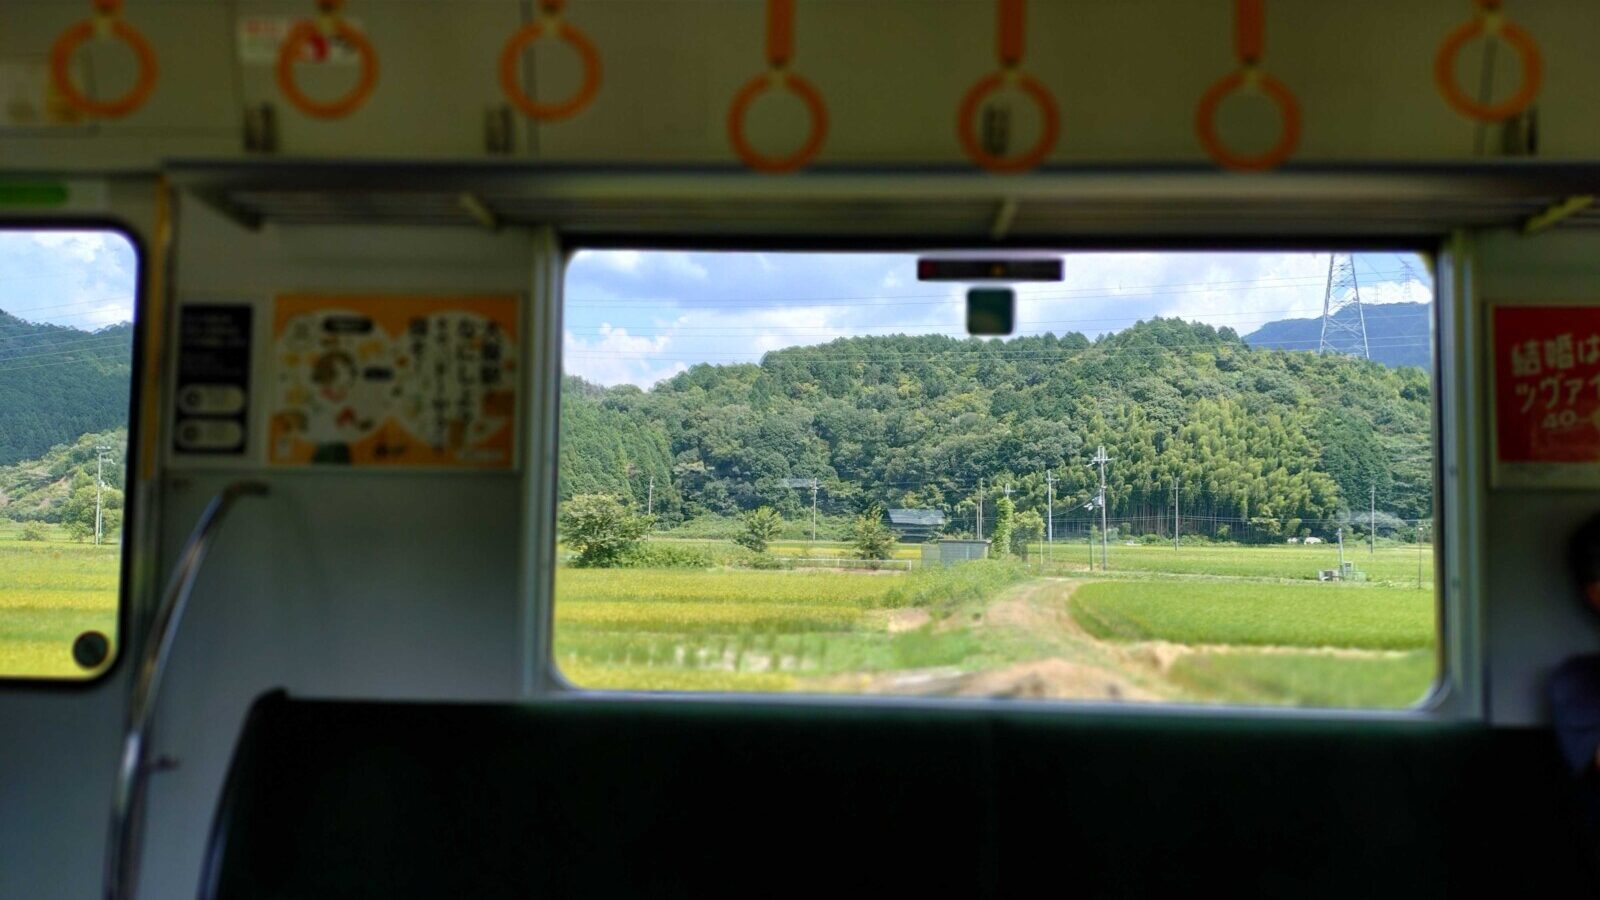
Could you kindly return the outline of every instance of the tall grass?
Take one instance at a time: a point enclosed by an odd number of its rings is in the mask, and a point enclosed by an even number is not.
[[[1162,640],[1190,644],[1221,644],[1409,650],[1435,645],[1435,603],[1431,593],[1391,587],[1323,584],[1270,584],[1243,582],[1122,581],[1091,583],[1078,588],[1071,601],[1074,617],[1096,637],[1121,640]]]

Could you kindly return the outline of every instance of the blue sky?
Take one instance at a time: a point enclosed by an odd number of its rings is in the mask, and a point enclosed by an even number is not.
[[[838,337],[903,333],[964,335],[964,284],[918,283],[913,254],[694,253],[671,251],[588,251],[577,254],[568,269],[564,330],[565,371],[605,385],[632,383],[644,387],[697,363],[755,362],[767,351],[788,346],[823,343]],[[1327,253],[1128,253],[1067,254],[1062,283],[1018,285],[1018,334],[1082,332],[1092,337],[1159,315],[1232,327],[1242,335],[1271,320],[1320,316],[1328,264]],[[1364,302],[1427,301],[1432,293],[1423,259],[1411,254],[1357,254],[1356,267]]]
[[[90,331],[133,319],[137,272],[137,260],[132,246],[119,233],[98,231],[0,231],[0,310],[31,321],[57,324]]]
[[[697,363],[755,362],[769,350],[854,336],[902,333],[964,335],[964,285],[916,282],[914,254],[693,253],[673,251],[584,251],[574,258],[567,273],[564,337],[565,370],[598,383],[649,385]],[[1079,253],[1065,256],[1063,283],[1019,285],[1018,334],[1081,332],[1093,336],[1157,316],[1176,316],[1248,332],[1270,320],[1319,315],[1329,257],[1324,253]],[[133,248],[115,232],[0,231],[0,310],[31,320],[90,330],[132,319],[137,267]],[[1366,303],[1428,299],[1427,271],[1419,256],[1380,253],[1357,255],[1356,265]]]

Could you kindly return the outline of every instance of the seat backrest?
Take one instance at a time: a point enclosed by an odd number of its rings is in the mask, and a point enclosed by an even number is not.
[[[1232,894],[1343,896],[1457,894],[1503,885],[1525,896],[1591,896],[1596,885],[1577,785],[1563,772],[1548,733],[1420,722],[1229,715],[1091,714],[702,701],[557,701],[514,706],[300,701],[275,692],[258,701],[241,736],[214,828],[202,890],[206,900],[261,898],[628,896],[1021,896],[1045,887],[1082,896],[1139,896],[1176,889],[1221,888]]]

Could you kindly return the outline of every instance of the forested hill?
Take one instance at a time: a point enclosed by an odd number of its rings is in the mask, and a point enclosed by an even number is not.
[[[92,332],[66,327],[33,323],[0,311],[0,466],[40,456],[56,445],[73,441],[85,433],[103,431],[127,425],[131,368],[132,324],[120,324]]]
[[[870,505],[944,508],[956,523],[967,521],[980,479],[993,489],[1010,484],[1018,509],[1045,509],[1045,470],[1055,473],[1058,521],[1081,519],[1097,478],[1087,462],[1101,443],[1108,450],[1109,515],[1139,531],[1161,530],[1170,517],[1174,478],[1184,516],[1203,518],[1222,533],[1266,539],[1302,532],[1329,533],[1344,510],[1366,510],[1374,486],[1379,509],[1410,520],[1431,514],[1429,378],[1421,368],[1390,369],[1363,359],[1250,348],[1230,329],[1159,319],[1092,341],[1080,334],[988,340],[927,336],[862,337],[768,353],[759,365],[697,366],[645,391],[629,386],[606,389],[567,378],[562,403],[562,493],[620,492],[643,504],[653,476],[655,512],[668,522],[706,512],[729,514],[767,503],[798,516],[809,506],[809,493],[784,485],[784,479],[818,477],[825,510],[845,511]]]
[[[1392,367],[1403,366],[1429,367],[1431,363],[1431,305],[1424,303],[1388,303],[1384,304],[1365,304],[1363,308],[1370,356],[1373,360]],[[1268,323],[1243,338],[1250,346],[1264,348],[1314,350],[1319,347],[1322,334],[1322,318],[1288,319]],[[1353,318],[1357,313],[1350,307],[1343,315]]]

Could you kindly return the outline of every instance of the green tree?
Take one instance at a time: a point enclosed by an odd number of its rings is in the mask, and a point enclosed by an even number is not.
[[[882,522],[883,512],[881,507],[873,506],[855,519],[851,529],[851,545],[860,558],[870,560],[885,560],[891,558],[896,539],[894,533]]]
[[[763,506],[742,517],[742,532],[733,539],[736,543],[756,553],[765,553],[770,542],[778,536],[783,526],[783,520],[777,511],[768,506]]]
[[[1028,510],[1017,514],[1015,524],[1011,536],[1011,552],[1024,560],[1028,559],[1031,545],[1044,540],[1045,522],[1036,510]]]
[[[647,531],[651,521],[646,517],[635,514],[618,496],[609,494],[586,494],[572,497],[562,504],[560,519],[562,537],[578,554],[575,564],[581,567],[609,567],[617,565],[625,552],[637,544]]]
[[[991,537],[994,556],[1003,556],[1014,551],[1013,538],[1016,522],[1016,508],[1010,497],[1004,495],[995,503],[995,515]]]

